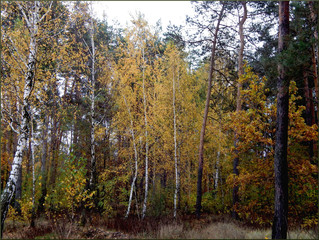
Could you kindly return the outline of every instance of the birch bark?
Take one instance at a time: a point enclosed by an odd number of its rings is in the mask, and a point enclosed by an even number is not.
[[[176,90],[175,85],[175,81],[174,68],[173,71],[173,111],[174,129],[174,152],[175,170],[175,184],[174,203],[174,218],[176,218],[177,214],[177,203],[180,186],[179,175],[178,163],[177,150],[177,140],[176,121],[176,114],[175,95]]]
[[[91,57],[92,61],[91,78],[91,129],[91,170],[89,184],[91,190],[93,190],[95,186],[96,174],[96,169],[95,148],[95,119],[95,51],[94,36],[94,32],[93,19],[91,19],[91,27],[90,31],[91,45]]]
[[[149,148],[148,141],[148,131],[147,112],[147,108],[146,103],[147,105],[146,98],[145,79],[145,64],[144,47],[142,50],[142,57],[143,63],[142,70],[143,90],[143,96],[144,112],[145,132],[145,176],[145,193],[143,205],[142,215],[142,219],[144,219],[146,212],[147,207],[148,187],[148,152]]]
[[[138,155],[136,146],[134,130],[132,117],[131,114],[130,109],[127,103],[125,96],[123,96],[125,103],[127,107],[128,112],[130,120],[131,127],[130,131],[132,136],[134,152],[135,168],[134,176],[132,181],[130,193],[128,208],[126,214],[125,218],[127,218],[129,216],[131,205],[133,194],[133,192],[135,184],[137,178],[138,168]]]
[[[16,189],[17,180],[19,173],[19,168],[21,167],[23,151],[25,147],[29,132],[30,114],[30,104],[29,99],[32,93],[33,88],[34,84],[34,78],[36,66],[37,52],[37,37],[39,20],[39,14],[40,2],[36,0],[30,8],[28,17],[20,4],[18,4],[19,8],[23,15],[27,24],[30,33],[29,52],[27,63],[27,69],[24,81],[24,90],[22,111],[22,115],[19,132],[17,147],[14,158],[12,164],[12,168],[10,172],[9,178],[3,191],[1,195],[1,238],[3,233],[4,222],[6,218],[11,201]]]

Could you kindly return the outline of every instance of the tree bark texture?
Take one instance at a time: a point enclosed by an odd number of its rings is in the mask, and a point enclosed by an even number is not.
[[[127,107],[128,112],[130,119],[131,128],[130,131],[132,136],[134,152],[135,168],[134,176],[132,181],[130,193],[128,207],[125,217],[126,218],[129,216],[131,205],[132,200],[133,196],[133,192],[137,177],[138,169],[138,154],[136,146],[134,130],[133,119],[131,115],[130,109],[128,105],[125,97],[123,96],[125,103]]]
[[[242,19],[239,22],[240,47],[238,55],[238,77],[239,77],[244,74],[243,63],[243,55],[245,43],[244,38],[244,24],[247,18],[247,9],[246,2],[244,1],[242,2],[243,10],[244,10]],[[238,143],[238,136],[236,132],[235,135],[235,139],[234,143],[235,151],[235,157],[233,161],[233,173],[237,176],[239,176],[239,172],[238,168],[239,162],[239,154],[237,149]],[[238,192],[239,188],[238,184],[235,183],[233,187],[233,202],[232,217],[236,219],[238,219],[239,218],[237,213],[235,209],[236,205],[239,201],[239,199]],[[237,91],[237,101],[236,112],[237,112],[241,111],[242,105],[241,97],[241,93],[242,85],[240,81],[238,82]]]
[[[42,175],[41,184],[41,195],[39,201],[38,211],[39,213],[43,211],[44,209],[45,195],[46,197],[47,191],[47,169],[46,165],[48,157],[47,150],[48,146],[47,142],[48,143],[47,139],[48,137],[48,117],[46,116],[44,116],[43,126],[42,133],[42,141],[43,143],[41,161],[41,177]]]
[[[37,49],[37,42],[36,42],[38,30],[39,16],[39,10],[40,2],[36,0],[33,4],[32,9],[30,9],[29,17],[26,17],[25,13],[21,6],[20,10],[24,13],[24,14],[30,33],[29,53],[27,61],[27,69],[24,82],[24,90],[22,111],[22,115],[18,139],[17,147],[14,158],[12,164],[12,168],[10,173],[9,178],[3,191],[1,195],[1,238],[5,221],[12,198],[16,190],[17,181],[22,161],[23,151],[25,147],[29,133],[30,113],[30,106],[29,99],[32,93],[33,88],[34,84],[34,78],[36,65]]]
[[[32,205],[31,216],[30,227],[34,228],[35,226],[35,217],[36,219],[35,210],[35,181],[36,183],[35,174],[35,165],[34,150],[35,152],[34,145],[32,144],[34,141],[34,136],[33,123],[33,119],[31,113],[30,116],[30,128],[31,132],[30,136],[31,142],[30,149],[31,155],[32,173]]]
[[[144,49],[142,49],[143,53],[143,71],[142,75],[143,81],[143,96],[144,112],[145,132],[145,193],[143,205],[142,214],[142,219],[144,219],[146,212],[147,207],[148,189],[148,152],[149,148],[148,139],[148,131],[147,112],[147,108],[145,82],[145,64]]]
[[[314,116],[315,118],[314,112],[313,97],[312,93],[312,89],[309,87],[308,74],[306,70],[306,69],[303,70],[304,88],[304,94],[306,102],[306,108],[305,117],[306,123],[309,127],[310,126],[313,124],[314,124]],[[307,142],[309,155],[310,159],[312,159],[314,155],[313,142],[312,140]]]
[[[177,206],[178,198],[180,191],[180,187],[179,170],[178,166],[179,168],[177,153],[177,134],[176,119],[176,115],[175,96],[175,89],[176,91],[175,85],[175,81],[174,70],[176,69],[173,69],[173,111],[174,129],[174,154],[175,172],[175,184],[174,203],[174,212],[173,214],[175,219],[177,215]]]
[[[91,76],[91,124],[91,160],[90,173],[89,186],[90,190],[94,190],[96,182],[96,169],[95,148],[95,119],[95,53],[94,34],[94,30],[93,21],[91,18],[91,27],[90,31],[91,45],[91,59],[92,63]]]
[[[277,82],[277,113],[276,136],[274,166],[275,176],[275,203],[274,210],[275,208],[272,230],[272,239],[287,239],[287,228],[288,224],[287,220],[288,210],[288,171],[287,156],[288,134],[288,122],[289,100],[289,79],[286,74],[286,67],[280,61],[278,64],[278,70],[279,74]],[[278,48],[279,54],[287,49],[289,41],[289,1],[279,1],[279,29]]]
[[[221,20],[222,20],[224,9],[224,3],[223,3],[218,19],[213,38],[213,43],[211,57],[210,66],[210,70],[208,78],[208,83],[206,99],[205,107],[202,126],[200,135],[199,152],[198,166],[197,187],[196,209],[196,214],[197,218],[200,218],[201,207],[202,193],[202,184],[203,164],[204,144],[204,140],[207,120],[208,116],[209,106],[211,94],[212,82],[213,73],[215,65],[215,56],[217,41],[217,37]]]

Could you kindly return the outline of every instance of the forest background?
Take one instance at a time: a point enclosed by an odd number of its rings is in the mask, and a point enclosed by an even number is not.
[[[10,1],[1,3],[1,174],[2,230],[5,221],[28,222],[34,227],[44,218],[56,225],[63,220],[81,227],[101,219],[108,222],[133,220],[139,222],[168,218],[177,219],[196,214],[199,219],[202,214],[210,216],[229,215],[246,224],[261,227],[272,227],[274,213],[275,177],[274,165],[277,121],[278,65],[283,66],[290,81],[289,94],[289,113],[287,162],[288,180],[288,226],[301,226],[304,230],[318,227],[318,32],[317,28],[318,2],[290,1],[289,43],[285,51],[278,53],[278,2],[193,2],[195,15],[187,20],[187,28],[192,30],[184,36],[185,26],[170,25],[164,32],[159,24],[150,27],[142,14],[137,14],[126,28],[112,26],[105,17],[101,20],[94,17],[89,2],[72,2],[18,2]]]

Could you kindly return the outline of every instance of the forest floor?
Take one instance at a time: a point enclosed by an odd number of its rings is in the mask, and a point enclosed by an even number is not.
[[[106,220],[99,217],[92,218],[85,226],[81,226],[77,223],[72,223],[65,218],[49,220],[44,218],[37,219],[35,228],[30,228],[28,222],[6,220],[3,239],[132,239],[136,238],[141,239],[227,239],[271,239],[271,229],[264,229],[248,226],[238,221],[234,221],[227,216],[219,216],[205,215],[199,220],[195,219],[194,216],[185,216],[175,221],[167,218],[148,218],[142,221],[133,218],[125,219],[110,219]],[[288,239],[318,239],[318,228],[315,230],[307,230],[295,229],[288,232]]]

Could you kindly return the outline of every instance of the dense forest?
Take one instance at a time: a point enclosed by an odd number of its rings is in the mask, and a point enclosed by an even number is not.
[[[110,18],[98,19],[93,13],[92,3],[81,1],[72,2],[50,1],[1,1],[1,234],[5,238],[31,238],[51,233],[45,238],[92,238],[92,234],[76,235],[82,229],[103,224],[111,229],[129,234],[134,228],[144,232],[165,220],[167,224],[188,223],[182,232],[212,219],[224,219],[238,225],[263,229],[272,228],[272,234],[266,238],[287,239],[287,230],[297,228],[318,232],[318,17],[319,3],[314,1],[240,1],[216,1],[192,2],[194,16],[188,17],[186,26],[171,25],[163,30],[160,23],[151,27],[142,14],[136,14],[125,28],[110,23]],[[172,238],[174,233],[154,237]],[[36,229],[37,235],[30,235],[30,229]],[[155,235],[136,235],[149,238]],[[112,234],[113,238],[126,238]]]

